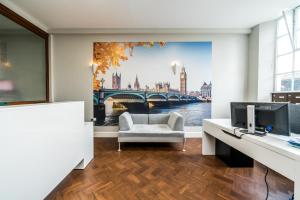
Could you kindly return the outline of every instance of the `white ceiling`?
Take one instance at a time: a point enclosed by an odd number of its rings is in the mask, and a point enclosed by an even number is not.
[[[248,29],[260,23],[279,17],[283,9],[291,8],[295,5],[300,4],[300,0],[1,0],[23,12],[28,14],[32,19],[36,19],[50,31],[66,29],[75,29],[79,30],[84,29],[226,29]]]

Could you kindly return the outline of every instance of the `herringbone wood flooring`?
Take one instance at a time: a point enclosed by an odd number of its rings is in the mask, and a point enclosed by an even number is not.
[[[202,199],[209,200],[228,199],[239,200],[261,200],[265,198],[266,190],[264,179],[265,167],[255,162],[255,168],[230,168],[213,156],[201,156],[201,139],[187,139],[187,152],[178,151],[182,148],[180,144],[126,144],[122,145],[123,152],[117,152],[117,140],[114,138],[95,138],[95,158],[85,170],[75,170],[45,199],[50,200],[133,200],[137,199],[144,200],[152,200],[156,199],[169,200],[193,199],[198,200]],[[270,185],[270,194],[269,199],[287,200],[292,194],[293,183],[275,172],[271,171],[268,176],[268,181]]]

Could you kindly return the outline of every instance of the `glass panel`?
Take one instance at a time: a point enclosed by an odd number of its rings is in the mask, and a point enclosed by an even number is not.
[[[295,11],[295,27],[296,29],[300,29],[300,8],[297,8]]]
[[[46,101],[46,78],[45,49],[45,40],[0,14],[0,103],[7,102],[32,101]]]
[[[276,78],[276,90],[279,91],[291,91],[292,89],[292,74],[289,74],[285,75],[278,75]]]
[[[295,34],[295,46],[296,48],[300,48],[300,9],[298,9],[300,8],[296,9],[295,14],[295,31],[296,29]]]
[[[300,50],[298,51],[296,51],[295,54],[295,69],[294,67],[295,71],[300,71]]]
[[[293,19],[294,15],[293,17],[294,13],[293,10],[289,10],[291,11],[286,12],[286,16],[288,27],[291,34],[293,31],[293,24],[294,26],[293,22]]]
[[[295,46],[296,50],[298,48],[300,48],[300,30],[299,30],[295,32]]]
[[[279,19],[277,23],[277,37],[284,36],[282,35],[288,34],[288,30],[286,26],[286,23],[283,17]],[[293,28],[293,12],[291,11],[289,12],[287,12],[286,15],[287,22],[290,32],[292,32]]]
[[[277,42],[277,55],[281,55],[287,53],[292,52],[292,48],[290,39],[288,35],[287,35],[285,36],[284,36],[278,39]]]
[[[283,73],[292,72],[293,68],[293,54],[291,54],[293,53],[277,57],[276,73],[278,74],[279,73]]]
[[[294,84],[294,90],[296,91],[300,91],[300,73],[296,73],[295,75]]]

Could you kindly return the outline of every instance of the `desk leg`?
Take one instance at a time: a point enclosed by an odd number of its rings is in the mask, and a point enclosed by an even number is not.
[[[202,145],[202,154],[205,155],[215,155],[215,138],[204,131],[203,130]]]
[[[300,162],[297,162],[295,168],[295,173],[294,188],[294,200],[300,200],[300,170],[299,172],[300,166]]]

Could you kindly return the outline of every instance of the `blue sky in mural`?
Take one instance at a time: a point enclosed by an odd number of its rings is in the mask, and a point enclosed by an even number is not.
[[[157,45],[151,48],[141,47],[134,47],[133,56],[129,56],[128,61],[122,62],[120,67],[112,68],[104,75],[102,74],[99,75],[105,79],[104,88],[112,88],[112,73],[118,72],[122,74],[121,83],[121,88],[126,89],[129,83],[133,86],[135,78],[137,75],[142,89],[146,87],[144,86],[147,85],[151,88],[155,87],[155,83],[162,82],[170,82],[171,88],[175,89],[179,89],[179,76],[181,68],[184,64],[187,74],[187,90],[192,91],[199,90],[204,81],[209,82],[212,80],[211,58],[212,48],[212,42],[167,42],[166,46],[162,47]],[[176,74],[173,74],[172,65],[177,62]]]

